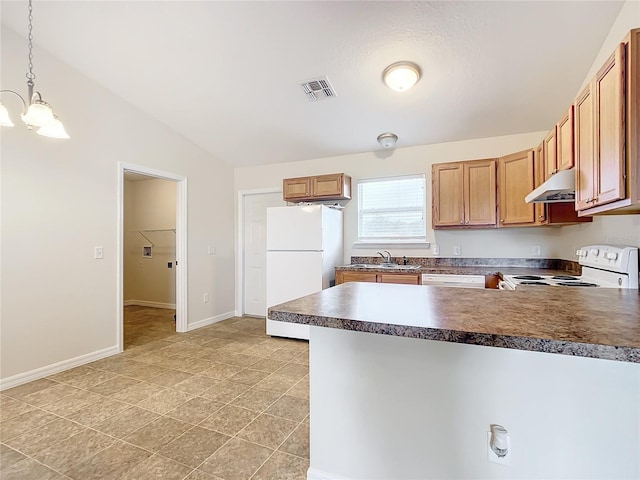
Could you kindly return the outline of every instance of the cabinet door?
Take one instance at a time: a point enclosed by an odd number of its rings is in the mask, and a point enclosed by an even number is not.
[[[336,284],[351,282],[364,282],[377,283],[377,276],[375,272],[354,272],[345,271],[341,272],[336,272]]]
[[[603,67],[598,73],[595,80],[596,129],[595,142],[595,183],[594,198],[591,206],[602,204],[625,198],[625,188],[624,177],[625,173],[624,92],[624,45],[619,45],[615,52],[607,61]]]
[[[283,180],[283,196],[284,200],[295,200],[310,197],[311,191],[310,187],[311,183],[309,177],[302,177],[300,178],[289,178]]]
[[[557,144],[556,128],[555,125],[548,134],[543,141],[543,153],[545,160],[545,164],[546,178],[550,177],[557,172],[557,152],[556,148]]]
[[[543,142],[539,146],[534,149],[534,177],[535,181],[534,186],[536,188],[544,182],[546,177],[545,174],[545,164]],[[536,224],[542,225],[547,223],[547,205],[543,203],[534,203],[535,221]]]
[[[534,168],[533,149],[502,157],[498,160],[499,222],[499,227],[517,226],[535,223],[534,212],[534,204],[527,204],[524,200],[525,196],[534,189]]]
[[[566,170],[572,168],[574,164],[574,110],[572,105],[557,125],[556,129],[557,139],[557,158],[556,160],[557,170]]]
[[[432,219],[433,227],[444,226],[459,226],[464,224],[463,181],[463,167],[462,163],[450,163],[448,164],[436,164],[432,166]]]
[[[377,274],[377,281],[380,283],[408,284],[419,285],[421,280],[421,275],[411,274],[399,274],[390,273],[386,274]]]
[[[315,197],[341,197],[343,194],[343,175],[337,174],[333,174],[331,175],[325,175],[312,177],[312,195]]]
[[[575,137],[576,184],[576,210],[583,210],[590,207],[595,189],[595,163],[594,148],[595,140],[594,135],[595,125],[595,121],[593,109],[595,96],[593,92],[595,82],[591,82],[579,95],[575,101],[575,123],[574,127]]]
[[[495,160],[490,160],[483,162],[470,162],[464,164],[464,199],[465,225],[496,225],[496,164]]]

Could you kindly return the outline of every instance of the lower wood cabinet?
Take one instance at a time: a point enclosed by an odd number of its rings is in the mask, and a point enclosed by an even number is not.
[[[349,282],[389,283],[400,284],[408,284],[419,285],[421,282],[421,273],[395,273],[365,272],[343,271],[336,271],[336,285]]]
[[[377,282],[380,283],[408,284],[412,284],[416,285],[421,283],[421,274],[407,274],[385,273],[377,273]]]

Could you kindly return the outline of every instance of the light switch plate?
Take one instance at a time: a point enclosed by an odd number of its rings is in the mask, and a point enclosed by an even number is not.
[[[454,255],[458,256],[461,255],[461,247],[458,245],[454,245]]]
[[[440,249],[439,245],[435,244],[433,245],[432,246],[432,251],[434,255],[439,255],[440,253]]]
[[[104,254],[103,247],[101,246],[96,246],[94,249],[94,259],[102,259],[104,258]]]

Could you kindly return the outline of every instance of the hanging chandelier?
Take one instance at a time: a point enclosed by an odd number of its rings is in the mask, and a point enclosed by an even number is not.
[[[52,106],[43,100],[40,92],[34,90],[34,83],[35,75],[33,72],[33,46],[32,23],[33,18],[32,11],[32,0],[29,0],[28,5],[29,16],[28,17],[28,71],[26,75],[28,91],[28,102],[19,94],[12,90],[8,90],[4,89],[0,90],[0,94],[12,94],[18,97],[21,101],[23,105],[23,112],[21,116],[22,121],[26,124],[29,129],[37,127],[36,133],[48,137],[66,139],[70,138],[65,129],[62,123],[54,113]],[[7,109],[0,100],[0,126],[13,127],[14,124],[10,117]]]

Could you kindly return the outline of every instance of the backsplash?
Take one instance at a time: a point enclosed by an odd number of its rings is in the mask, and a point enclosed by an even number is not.
[[[528,258],[475,258],[453,257],[406,257],[407,265],[419,265],[423,267],[455,267],[478,266],[521,267],[560,270],[577,275],[581,275],[581,266],[576,262],[568,260],[560,259]],[[377,264],[383,261],[381,257],[369,257],[351,256],[351,264]],[[392,262],[401,265],[404,263],[404,257],[392,257]]]

